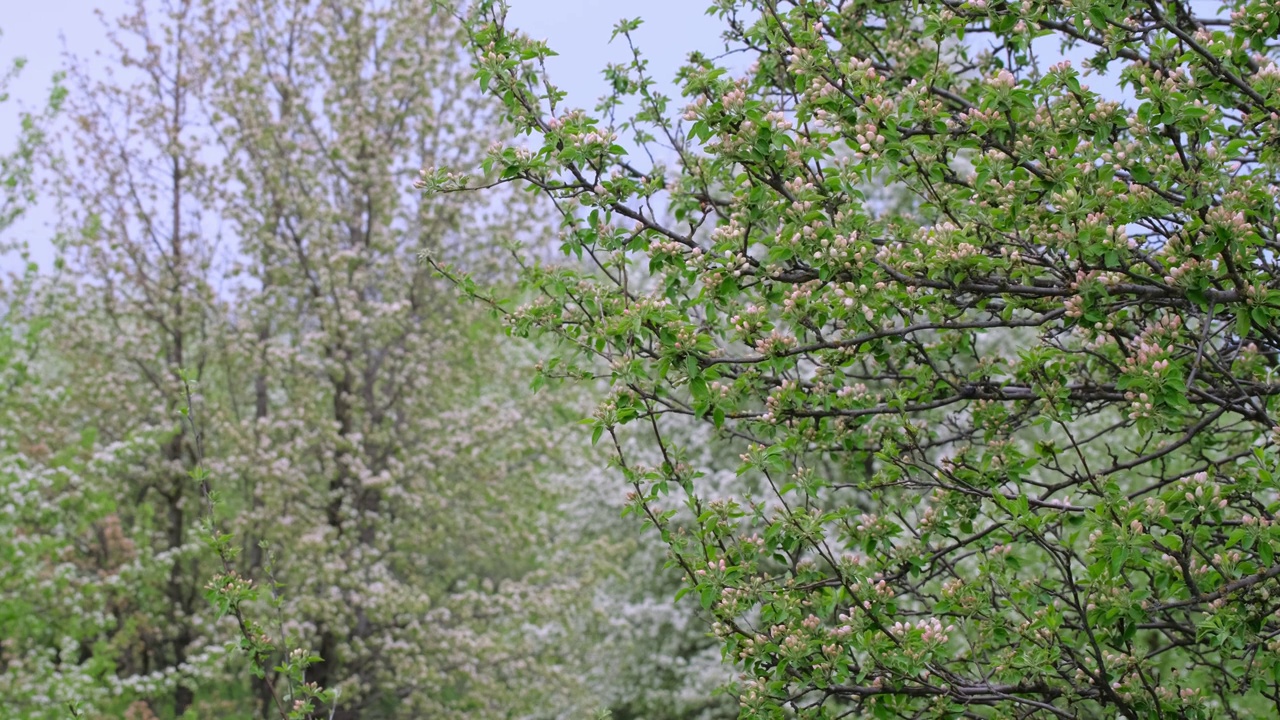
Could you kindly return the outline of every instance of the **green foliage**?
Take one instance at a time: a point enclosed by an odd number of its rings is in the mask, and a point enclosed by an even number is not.
[[[743,674],[733,687],[744,717],[1239,717],[1273,713],[1280,701],[1276,566],[1280,291],[1276,200],[1280,187],[1280,68],[1275,33],[1280,17],[1270,4],[1232,0],[1213,18],[1191,3],[1114,1],[1061,3],[718,0],[708,11],[726,20],[727,56],[692,55],[678,77],[687,105],[677,113],[657,89],[640,52],[606,72],[613,90],[594,114],[563,106],[564,95],[541,72],[550,49],[505,26],[501,3],[477,2],[468,21],[478,83],[503,102],[517,141],[491,151],[482,168],[528,187],[559,210],[564,263],[525,263],[520,306],[455,268],[437,265],[466,294],[502,311],[512,335],[554,338],[556,351],[541,367],[545,378],[608,378],[612,389],[593,418],[592,440],[615,450],[615,465],[633,490],[629,511],[657,529],[686,585],[681,593],[714,615],[723,653]],[[715,428],[717,446],[741,455],[738,483],[709,483],[691,422]],[[424,173],[419,186],[436,196],[468,189],[463,167]],[[646,431],[659,457],[646,462],[621,433]],[[1068,62],[1043,62],[1055,49],[1086,58],[1084,74]],[[624,22],[614,34],[630,44],[637,22]],[[1082,82],[1091,71],[1114,88],[1097,90]],[[886,186],[903,198],[889,203],[872,189]],[[745,73],[719,63],[749,57]]]
[[[46,103],[40,112],[20,111],[18,116],[19,124],[19,135],[11,141],[13,146],[0,155],[0,231],[6,230],[35,200],[33,173],[38,155],[47,143],[46,135],[48,124],[59,111],[65,99],[67,90],[62,84],[64,74],[58,73],[53,76],[51,90]],[[11,100],[8,87],[24,68],[26,63],[25,58],[16,58],[0,76],[0,109]],[[0,253],[9,250],[8,246],[0,244]]]

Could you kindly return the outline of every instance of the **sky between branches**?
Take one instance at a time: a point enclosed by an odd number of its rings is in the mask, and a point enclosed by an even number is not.
[[[719,46],[720,20],[706,15],[702,0],[512,0],[511,22],[534,37],[546,39],[560,55],[548,65],[553,79],[569,95],[567,104],[590,109],[608,88],[601,73],[607,63],[627,60],[626,46],[608,43],[614,23],[623,18],[644,17],[645,25],[637,35],[650,60],[654,76],[664,82],[664,91],[678,95],[670,80],[690,49],[712,50]],[[108,51],[104,29],[93,9],[100,8],[108,19],[123,12],[130,3],[125,0],[44,0],[29,4],[11,0],[0,0],[7,7],[0,19],[0,63],[7,65],[16,57],[25,57],[29,64],[12,88],[12,101],[0,107],[0,152],[11,148],[18,133],[18,110],[24,106],[36,110],[46,96],[52,75],[64,65],[64,52],[92,60],[96,53]],[[33,260],[45,266],[53,260],[53,249],[49,240],[55,218],[53,208],[46,205],[36,208],[11,231],[29,243]],[[21,260],[14,256],[0,256],[0,272],[13,271]]]
[[[715,52],[721,49],[722,21],[706,14],[706,0],[511,0],[510,23],[535,38],[546,39],[559,56],[548,62],[551,79],[568,93],[567,105],[591,109],[608,88],[602,73],[607,63],[627,61],[628,53],[624,44],[610,42],[611,31],[619,19],[641,17],[645,22],[636,36],[662,91],[679,101],[679,92],[671,80],[692,49]],[[12,5],[0,18],[0,64],[6,66],[16,57],[25,57],[29,64],[11,88],[12,100],[0,106],[0,153],[11,148],[18,133],[18,110],[25,106],[36,110],[47,95],[52,75],[65,65],[66,52],[91,60],[108,49],[103,25],[94,11],[98,7],[109,20],[124,11],[132,0],[42,0],[37,4],[17,5],[18,0],[0,0]],[[50,203],[35,208],[9,232],[29,243],[32,259],[46,267],[53,260],[51,240],[55,215]],[[1085,53],[1062,54],[1048,37],[1036,47],[1043,67],[1066,57],[1081,67]],[[1086,80],[1104,95],[1125,102],[1130,93],[1121,92],[1114,77],[1100,77],[1092,73]],[[1192,7],[1206,16],[1216,14],[1215,0],[1191,0]],[[19,268],[19,257],[0,254],[0,274]]]

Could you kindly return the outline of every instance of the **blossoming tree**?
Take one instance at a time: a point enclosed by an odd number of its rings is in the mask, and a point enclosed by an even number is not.
[[[6,716],[29,718],[282,718],[508,717],[513,713],[589,714],[597,701],[586,685],[567,617],[591,599],[597,578],[571,549],[555,546],[573,459],[550,420],[561,408],[521,392],[519,352],[494,352],[495,323],[457,301],[416,257],[424,247],[458,258],[484,251],[530,216],[524,199],[424,198],[411,185],[423,163],[480,159],[498,125],[488,119],[497,105],[473,87],[453,16],[427,1],[137,0],[111,28],[113,48],[99,63],[77,63],[63,138],[47,167],[60,180],[59,272],[21,274],[0,284],[0,507],[0,682]]]
[[[239,354],[231,372],[247,379],[234,392],[234,421],[223,432],[236,443],[217,470],[252,487],[250,504],[237,518],[247,535],[281,549],[278,579],[286,585],[285,625],[321,658],[308,672],[308,680],[338,692],[333,717],[496,716],[517,708],[561,704],[573,678],[563,678],[550,626],[580,579],[537,570],[554,524],[555,497],[551,469],[563,459],[545,415],[514,391],[510,370],[519,360],[491,349],[492,324],[473,309],[461,306],[416,258],[425,249],[461,257],[481,253],[529,216],[523,198],[425,198],[413,190],[412,179],[425,163],[478,160],[499,130],[494,103],[473,88],[459,25],[451,14],[424,1],[311,3],[257,1],[209,4],[202,47],[214,49],[210,101],[226,155],[225,214],[241,242],[232,272],[237,298],[231,331]],[[250,551],[247,564],[264,567],[263,553]]]
[[[561,212],[563,264],[525,255],[523,295],[511,300],[446,263],[436,264],[466,292],[502,310],[513,334],[555,338],[557,352],[542,364],[542,378],[605,378],[612,389],[592,421],[631,492],[630,509],[659,532],[689,595],[714,615],[723,653],[741,672],[733,688],[745,717],[1246,717],[1280,709],[1277,414],[1280,299],[1276,206],[1280,179],[1279,13],[1271,2],[1228,0],[1217,15],[1180,0],[1070,2],[955,0],[716,0],[730,54],[693,53],[679,75],[683,106],[658,91],[641,54],[607,71],[615,92],[595,113],[569,108],[540,65],[552,49],[507,27],[499,2],[478,2],[469,18],[477,74],[525,138],[493,151],[482,165],[533,188]],[[709,485],[689,446],[688,422],[706,423],[741,459],[737,484]],[[419,185],[437,194],[482,186],[453,167],[425,170]],[[654,463],[635,456],[627,439],[642,430],[660,455]],[[629,43],[639,21],[621,23],[614,36]],[[877,187],[893,187],[905,201],[886,202]]]

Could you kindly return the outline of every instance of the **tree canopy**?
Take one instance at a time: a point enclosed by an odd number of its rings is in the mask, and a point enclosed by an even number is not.
[[[614,33],[632,59],[606,69],[613,91],[594,112],[569,107],[542,65],[553,49],[508,27],[501,3],[478,2],[467,17],[478,82],[502,102],[517,134],[482,164],[554,205],[561,220],[561,262],[521,250],[523,292],[508,294],[431,257],[463,291],[497,309],[514,335],[550,338],[537,382],[603,380],[610,389],[591,422],[632,491],[629,510],[657,529],[688,594],[713,615],[722,652],[740,674],[732,687],[746,717],[1253,717],[1280,712],[1280,602],[1277,591],[1280,292],[1277,193],[1280,189],[1280,15],[1270,2],[1232,0],[1215,9],[1179,0],[998,1],[984,0],[716,0],[708,10],[724,20],[727,53],[693,52],[678,77],[682,100],[661,94],[627,20]],[[425,169],[419,183],[427,193],[471,192],[487,183],[462,166]],[[740,458],[735,480],[710,482],[696,424],[712,427],[715,446]]]

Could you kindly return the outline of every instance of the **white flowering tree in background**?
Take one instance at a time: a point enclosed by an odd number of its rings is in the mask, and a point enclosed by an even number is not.
[[[321,657],[307,678],[338,693],[336,718],[398,711],[403,716],[502,715],[516,708],[554,707],[565,687],[546,627],[568,603],[574,580],[539,569],[556,503],[548,469],[563,461],[544,412],[513,397],[512,355],[494,352],[490,324],[452,299],[416,257],[427,250],[467,256],[488,250],[530,216],[519,198],[424,198],[411,187],[419,167],[444,162],[477,163],[499,128],[490,103],[473,90],[455,18],[427,2],[258,2],[210,4],[211,105],[225,160],[226,217],[241,243],[232,278],[237,283],[230,341],[239,351],[227,374],[245,379],[231,397],[233,428],[213,433],[237,444],[214,467],[214,474],[243,483],[249,507],[237,516],[244,536],[287,550],[275,575],[288,589],[285,625]],[[250,552],[248,571],[258,575],[264,554]]]
[[[1214,7],[1176,0],[1059,2],[823,0],[717,0],[709,10],[725,20],[728,56],[752,61],[743,73],[696,52],[680,72],[682,103],[657,93],[643,56],[609,71],[617,94],[641,108],[624,121],[608,101],[597,115],[568,107],[540,64],[552,50],[506,26],[501,3],[477,2],[469,17],[478,83],[504,102],[517,138],[480,164],[533,187],[561,212],[564,263],[550,264],[524,253],[523,292],[510,297],[441,260],[436,265],[465,292],[502,311],[513,334],[543,337],[557,349],[541,366],[542,377],[607,380],[613,390],[596,412],[593,432],[633,491],[630,509],[661,536],[688,599],[714,615],[721,650],[741,674],[730,686],[744,717],[1210,718],[1274,716],[1280,709],[1277,437],[1280,292],[1276,211],[1280,182],[1280,14],[1271,3],[1231,0]],[[423,173],[423,190],[443,196],[486,186],[455,166]],[[710,477],[707,462],[725,452],[740,454],[736,482]],[[899,187],[909,201],[886,203],[870,187]],[[628,41],[639,21],[622,23],[614,36]],[[715,430],[711,440],[688,430],[693,421]],[[1090,89],[1091,72],[1114,90]]]

